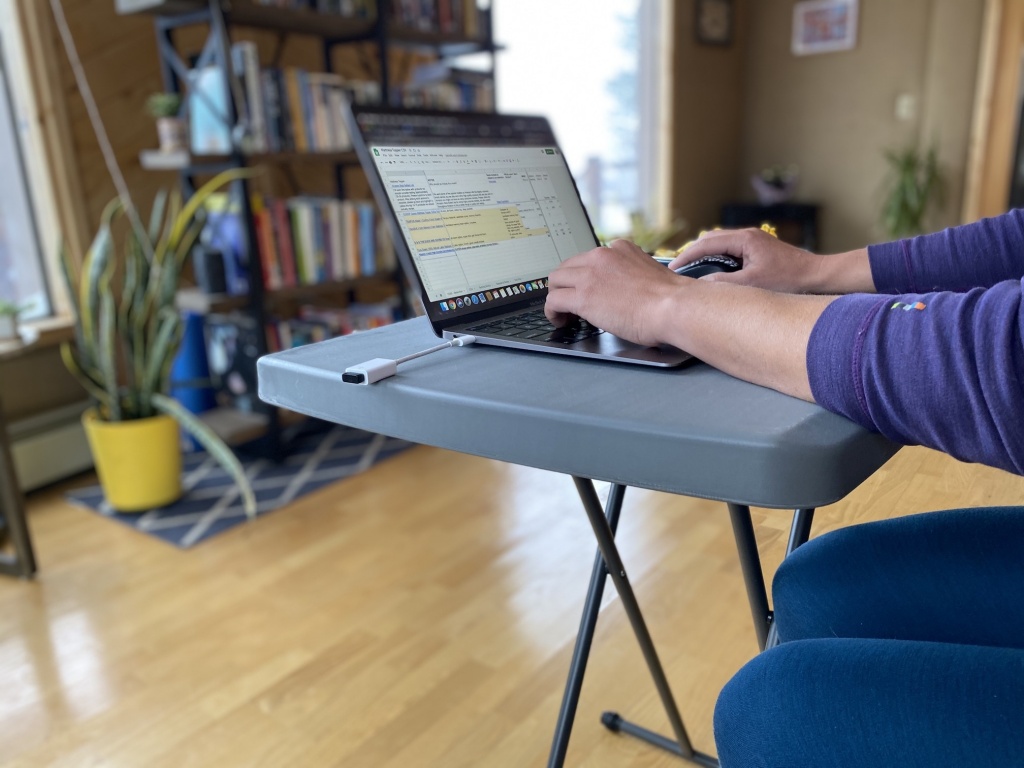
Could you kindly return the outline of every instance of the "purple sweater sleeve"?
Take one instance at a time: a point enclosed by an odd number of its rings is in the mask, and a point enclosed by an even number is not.
[[[893,294],[949,290],[964,291],[978,287],[990,287],[1005,280],[1018,280],[1024,277],[1024,210],[1015,209],[1005,214],[924,236],[871,246],[868,251],[872,274],[878,292]]]
[[[979,462],[1024,475],[1024,281],[1011,280],[961,293],[946,292],[893,296],[856,294],[840,297],[828,306],[812,330],[806,354],[812,394],[818,403],[900,443],[926,445],[966,461]]]

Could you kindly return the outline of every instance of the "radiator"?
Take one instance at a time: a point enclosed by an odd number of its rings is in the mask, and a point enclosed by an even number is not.
[[[27,492],[71,476],[93,467],[93,462],[81,421],[81,415],[89,406],[89,402],[82,402],[53,410],[8,424],[8,435],[11,445],[15,470],[21,490]]]

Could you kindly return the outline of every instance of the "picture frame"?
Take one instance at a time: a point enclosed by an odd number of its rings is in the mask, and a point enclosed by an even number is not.
[[[855,47],[857,38],[859,0],[804,0],[794,5],[791,52],[798,56],[849,50]]]
[[[698,44],[706,45],[729,46],[733,42],[735,19],[734,0],[695,0],[695,37]]]

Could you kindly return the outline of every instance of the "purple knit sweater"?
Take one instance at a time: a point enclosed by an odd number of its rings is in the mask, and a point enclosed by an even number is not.
[[[930,446],[965,461],[980,462],[1024,476],[1024,245],[1024,211],[1015,210],[1003,215],[930,235],[868,247],[873,280],[880,295],[854,294],[841,297],[828,306],[812,330],[806,354],[812,394],[818,403],[900,443]]]

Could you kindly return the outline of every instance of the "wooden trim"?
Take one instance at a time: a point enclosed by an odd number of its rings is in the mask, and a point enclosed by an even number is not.
[[[657,190],[654,202],[654,220],[661,227],[669,226],[677,217],[673,195],[672,170],[675,166],[674,120],[675,116],[674,104],[675,78],[676,23],[677,3],[664,3],[661,9],[661,38],[658,43],[660,60],[658,125],[656,129],[657,156],[664,160],[655,164],[657,171],[656,186]]]
[[[76,159],[58,57],[64,55],[63,48],[56,39],[52,16],[46,3],[35,0],[13,0],[30,65],[29,69],[35,101],[35,118],[42,134],[47,157],[46,161],[64,239],[73,257],[81,258],[90,240],[90,230],[78,164]],[[67,311],[68,307],[61,282],[50,278],[55,307]],[[47,256],[46,261],[51,272],[56,272],[55,259]]]
[[[1024,0],[988,0],[981,50],[974,122],[969,150],[967,184],[964,205],[964,221],[1003,214],[1008,208],[1016,139],[1021,106],[1020,94],[1022,65],[1024,54]]]
[[[974,221],[981,217],[982,191],[986,158],[989,146],[989,138],[1000,36],[1000,24],[1002,20],[1004,0],[987,0],[986,4],[979,58],[979,63],[971,132],[969,140],[966,185],[961,219],[965,222]]]

